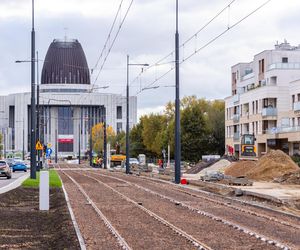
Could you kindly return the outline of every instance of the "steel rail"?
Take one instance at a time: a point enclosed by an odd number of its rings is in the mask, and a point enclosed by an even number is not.
[[[211,250],[213,249],[209,247],[204,244],[182,230],[169,222],[151,211],[142,206],[138,203],[128,197],[110,186],[103,182],[91,176],[84,174],[82,174],[82,175],[94,180],[100,184],[103,185],[117,194],[127,201],[131,203],[137,207],[142,210],[150,216],[169,228],[173,230],[174,232],[183,237],[188,241],[191,243],[200,250]]]
[[[169,201],[177,205],[179,205],[186,208],[191,211],[196,212],[196,213],[216,221],[223,223],[223,224],[233,228],[234,229],[241,232],[256,238],[270,245],[274,245],[280,249],[286,250],[290,250],[291,248],[278,241],[269,238],[261,234],[256,233],[249,229],[236,224],[222,218],[209,213],[186,204],[185,203],[174,199],[158,193],[147,188],[141,186],[116,177],[98,173],[93,173],[100,176],[107,177],[124,182],[127,184],[134,186],[140,189],[157,196],[161,198]],[[89,176],[90,178],[95,179],[95,178]]]
[[[78,188],[79,190],[84,196],[88,202],[93,208],[104,223],[105,225],[117,240],[119,245],[124,249],[128,250],[132,250],[132,249],[118,232],[109,221],[87,194],[79,183],[76,181],[69,175],[62,170],[62,173],[68,177]]]
[[[159,185],[168,184],[172,184],[173,188],[180,192],[197,198],[202,199],[221,205],[223,205],[232,209],[245,213],[261,218],[278,223],[282,225],[294,228],[300,230],[300,226],[288,223],[288,222],[278,220],[276,218],[254,212],[247,209],[237,207],[232,205],[225,202],[220,201],[203,196],[197,194],[191,193],[186,190],[182,190],[182,188],[177,185],[173,185],[173,183],[162,183],[164,184],[159,183]],[[205,191],[205,195],[220,197],[212,193],[207,194]],[[153,179],[142,176],[141,178],[146,179],[153,182]],[[232,201],[239,202],[238,200],[232,199]],[[201,192],[203,191],[201,190],[196,190]],[[244,205],[248,203],[242,203]]]

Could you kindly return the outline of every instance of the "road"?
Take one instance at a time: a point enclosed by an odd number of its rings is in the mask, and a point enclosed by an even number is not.
[[[14,172],[16,173],[12,173],[12,178],[10,179],[5,178],[7,177],[0,177],[0,193],[3,193],[8,191],[20,185],[23,181],[25,179],[29,176],[29,173],[27,172]]]

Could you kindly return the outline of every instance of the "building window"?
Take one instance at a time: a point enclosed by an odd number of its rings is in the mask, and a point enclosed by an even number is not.
[[[117,125],[117,133],[120,133],[122,130],[122,122],[118,122]]]
[[[297,94],[297,101],[300,102],[300,94]]]
[[[292,103],[295,103],[295,95],[292,95]]]
[[[282,63],[288,63],[288,57],[282,57]]]
[[[63,135],[68,135],[73,134],[73,112],[71,107],[58,107],[58,134]]]
[[[122,106],[117,106],[117,119],[122,119]]]

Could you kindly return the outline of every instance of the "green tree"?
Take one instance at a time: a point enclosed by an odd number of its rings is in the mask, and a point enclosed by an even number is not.
[[[211,102],[209,107],[208,114],[208,122],[207,120],[209,131],[210,136],[209,140],[210,152],[216,154],[223,155],[225,150],[225,105],[224,101],[220,100],[216,100],[212,102]]]
[[[204,115],[200,107],[199,102],[192,98],[187,104],[181,114],[181,145],[182,159],[184,160],[196,162],[200,160],[202,155],[207,153],[207,129]]]
[[[147,152],[146,148],[143,142],[142,131],[143,133],[143,122],[141,121],[131,129],[130,134],[130,155],[134,157],[136,157],[140,154],[146,154]]]

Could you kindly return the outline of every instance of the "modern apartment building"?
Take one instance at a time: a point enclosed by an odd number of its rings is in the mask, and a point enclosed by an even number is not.
[[[280,149],[291,155],[300,153],[300,46],[291,46],[288,42],[284,41],[284,43],[276,44],[274,49],[270,50],[266,50],[254,56],[253,61],[248,63],[239,63],[231,67],[231,96],[225,99],[225,136],[226,150],[233,151],[237,156],[240,152],[241,135],[245,134],[254,134],[256,139],[255,143],[258,157],[272,149]]]

